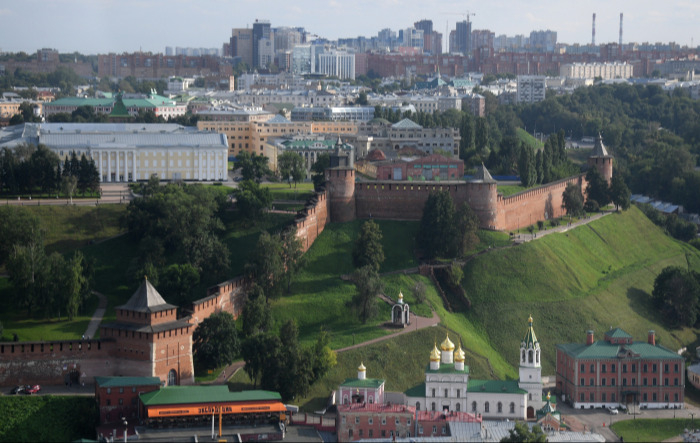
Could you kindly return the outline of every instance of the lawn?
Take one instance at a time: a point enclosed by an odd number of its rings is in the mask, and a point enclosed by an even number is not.
[[[525,190],[530,189],[521,185],[504,185],[498,184],[497,188],[497,192],[501,194],[505,197],[516,194]]]
[[[611,425],[611,429],[626,442],[659,442],[683,434],[685,429],[692,429],[694,425],[694,421],[688,418],[678,418],[676,419],[640,419],[619,421]],[[678,415],[689,415],[684,411],[678,411]]]
[[[667,236],[634,207],[627,212],[611,215],[564,233],[552,234],[539,240],[519,246],[495,251],[475,258],[467,263],[463,283],[473,307],[464,317],[483,334],[483,338],[514,367],[517,363],[511,328],[502,328],[503,324],[524,325],[528,316],[533,314],[535,330],[543,348],[543,373],[554,373],[555,343],[584,341],[583,331],[593,329],[599,337],[611,326],[619,326],[637,338],[643,339],[650,328],[656,330],[661,343],[674,350],[695,340],[696,329],[687,328],[670,331],[651,304],[650,295],[656,275],[667,265],[687,266],[700,271],[700,252]]]
[[[521,128],[517,128],[516,133],[517,138],[522,142],[534,149],[542,149],[544,145],[543,143]]]
[[[54,441],[59,442],[75,441],[82,438],[89,439],[95,439],[95,428],[98,423],[98,413],[94,398],[81,396],[0,396],[0,442],[50,442]]]
[[[274,183],[268,183],[261,185],[264,187],[270,189],[274,201],[275,200],[294,200],[305,201],[312,195],[314,190],[313,183],[309,182],[305,182],[294,184],[293,182],[291,187],[285,180],[284,182]]]
[[[337,354],[338,364],[312,386],[309,393],[304,397],[295,399],[293,403],[298,405],[304,410],[310,412],[324,408],[329,395],[347,378],[357,378],[357,368],[362,362],[367,367],[367,378],[378,378],[386,380],[385,390],[402,392],[425,381],[425,369],[429,362],[429,355],[435,343],[440,343],[444,338],[447,330],[439,326],[435,328],[428,328],[402,335],[367,346]],[[466,350],[470,376],[477,378],[488,378],[489,372],[485,359]],[[232,390],[252,389],[252,383],[243,370],[239,370],[228,382]],[[450,339],[457,344],[463,338],[450,331]]]

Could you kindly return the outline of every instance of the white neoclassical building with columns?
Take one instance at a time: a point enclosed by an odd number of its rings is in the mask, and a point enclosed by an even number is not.
[[[227,181],[228,149],[226,135],[203,131],[175,124],[99,123],[28,123],[10,133],[0,135],[0,147],[27,143],[37,145],[42,143],[64,159],[69,157],[74,150],[79,157],[83,154],[95,161],[102,182],[127,182],[147,180],[154,174],[163,180],[208,181]]]

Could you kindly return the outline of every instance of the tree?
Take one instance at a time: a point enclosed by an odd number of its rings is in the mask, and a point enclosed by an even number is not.
[[[608,184],[596,167],[591,167],[586,174],[586,179],[588,183],[586,188],[587,200],[593,200],[597,202],[600,207],[603,207],[610,203],[610,197],[608,191]]]
[[[432,192],[427,199],[425,204],[417,238],[419,247],[424,251],[425,255],[429,258],[443,257],[447,258],[456,256],[457,250],[457,241],[458,235],[455,222],[455,208],[451,195],[446,191]]]
[[[278,337],[268,333],[258,333],[246,339],[243,343],[241,349],[241,355],[245,362],[244,370],[254,384],[254,389],[258,388],[258,384],[263,377],[263,372],[266,368],[270,368],[271,364],[278,361],[281,348],[281,343]]]
[[[631,203],[630,199],[631,193],[629,189],[625,183],[623,178],[618,174],[613,175],[609,191],[609,196],[618,211],[620,207],[624,211],[630,208]]]
[[[700,274],[677,267],[671,266],[663,269],[661,273],[655,278],[652,299],[656,308],[662,312],[666,321],[674,327],[693,326],[697,324],[700,300]]]
[[[244,217],[250,220],[258,220],[262,215],[264,210],[270,208],[272,203],[272,196],[269,189],[260,186],[257,182],[250,180],[246,180],[239,183],[238,187],[233,191],[236,198],[236,206]]]
[[[78,179],[76,176],[72,175],[70,176],[66,176],[62,177],[61,184],[61,189],[63,194],[67,196],[70,200],[70,204],[74,204],[72,198],[74,194],[77,187]]]
[[[535,160],[531,147],[521,143],[519,160],[518,162],[518,166],[521,182],[524,187],[530,187],[537,183],[537,172]]]
[[[529,430],[527,424],[523,423],[517,422],[512,430],[509,431],[509,436],[502,439],[501,443],[516,442],[547,442],[547,437],[540,427],[536,425],[532,427],[532,431]]]
[[[43,244],[43,233],[40,220],[34,213],[23,207],[18,207],[2,206],[0,209],[0,265],[5,264],[8,259],[13,253],[15,245],[26,245],[33,242]]]
[[[356,101],[356,104],[362,106],[367,106],[368,104],[368,100],[367,93],[363,91],[359,93],[358,98]]]
[[[325,330],[321,330],[312,349],[311,355],[313,359],[312,366],[313,380],[317,380],[324,376],[329,370],[337,365],[337,353],[330,348],[330,336]]]
[[[324,185],[325,181],[325,170],[330,167],[330,156],[327,152],[317,156],[316,162],[312,165],[311,169],[312,173],[312,180],[314,184],[314,189],[317,191]]]
[[[281,240],[281,258],[285,269],[284,276],[286,283],[287,294],[291,292],[291,284],[293,277],[304,265],[306,261],[302,244],[302,240],[297,235],[296,227],[293,226],[286,229],[280,234]]]
[[[271,313],[269,304],[264,295],[261,288],[254,283],[249,291],[248,298],[241,313],[242,323],[242,332],[245,338],[251,337],[257,334],[266,332],[270,329],[271,323]]]
[[[385,258],[382,243],[382,235],[381,230],[378,224],[372,220],[363,223],[361,227],[360,232],[354,246],[353,255],[353,263],[356,268],[360,268],[368,265],[372,267],[377,273]]]
[[[291,189],[291,181],[293,180],[295,184],[303,180],[306,174],[304,159],[297,153],[290,151],[286,151],[278,157],[278,170],[281,178],[287,180]]]
[[[178,305],[182,306],[191,299],[192,291],[195,286],[199,284],[200,280],[200,273],[195,267],[188,263],[182,264],[173,264],[165,268],[161,274],[160,279],[160,289],[172,300]]]
[[[478,218],[468,203],[465,202],[456,214],[458,236],[459,242],[458,253],[463,256],[469,253],[480,241],[477,234],[479,227],[479,222]]]
[[[235,165],[234,170],[240,169],[244,180],[254,180],[259,183],[261,181],[262,177],[270,173],[268,165],[269,158],[261,155],[251,154],[246,151],[243,151],[238,154]]]
[[[562,199],[563,200],[562,205],[568,215],[575,216],[581,215],[583,211],[583,197],[580,186],[569,182],[563,194]]]
[[[214,369],[231,363],[239,353],[239,345],[237,332],[235,322],[232,315],[227,312],[218,312],[208,317],[198,325],[193,334],[193,353],[195,365],[202,369]]]
[[[285,266],[282,253],[283,249],[282,242],[279,236],[263,231],[259,238],[255,249],[251,255],[249,263],[246,266],[246,271],[250,278],[260,287],[267,298],[273,297],[279,294],[281,285],[285,271]]]
[[[351,305],[357,312],[360,320],[364,325],[376,312],[376,297],[383,288],[383,283],[378,274],[370,264],[355,270],[352,276],[352,282],[356,285],[357,293],[352,297]]]

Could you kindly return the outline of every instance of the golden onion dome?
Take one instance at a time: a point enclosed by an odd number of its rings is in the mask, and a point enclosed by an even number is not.
[[[528,321],[528,322],[530,325],[531,326],[533,322],[533,319],[531,315],[530,314]]]
[[[404,297],[401,291],[400,292],[398,298],[398,303],[403,304],[403,301]]]
[[[455,347],[453,343],[450,340],[448,335],[446,335],[446,339],[441,343],[441,349],[444,351],[454,351]]]
[[[440,353],[438,350],[436,345],[434,345],[434,347],[430,355],[430,361],[431,361],[435,362],[440,361],[441,357]]]
[[[362,361],[359,367],[358,366],[358,371],[360,372],[364,372],[366,371],[366,367],[362,364],[364,363]]]
[[[465,354],[461,347],[461,343],[458,348],[455,352],[454,360],[457,362],[464,362],[465,360]]]

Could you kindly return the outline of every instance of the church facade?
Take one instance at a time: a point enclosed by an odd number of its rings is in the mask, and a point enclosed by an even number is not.
[[[533,321],[530,316],[526,333],[520,344],[519,380],[504,381],[471,379],[469,372],[469,368],[465,363],[465,354],[460,344],[457,350],[448,335],[439,347],[435,344],[429,356],[429,364],[426,369],[424,383],[408,390],[405,394],[406,405],[415,406],[416,411],[466,412],[479,415],[486,419],[503,419],[522,420],[535,418],[535,412],[545,404],[541,374],[541,350],[532,325]]]

